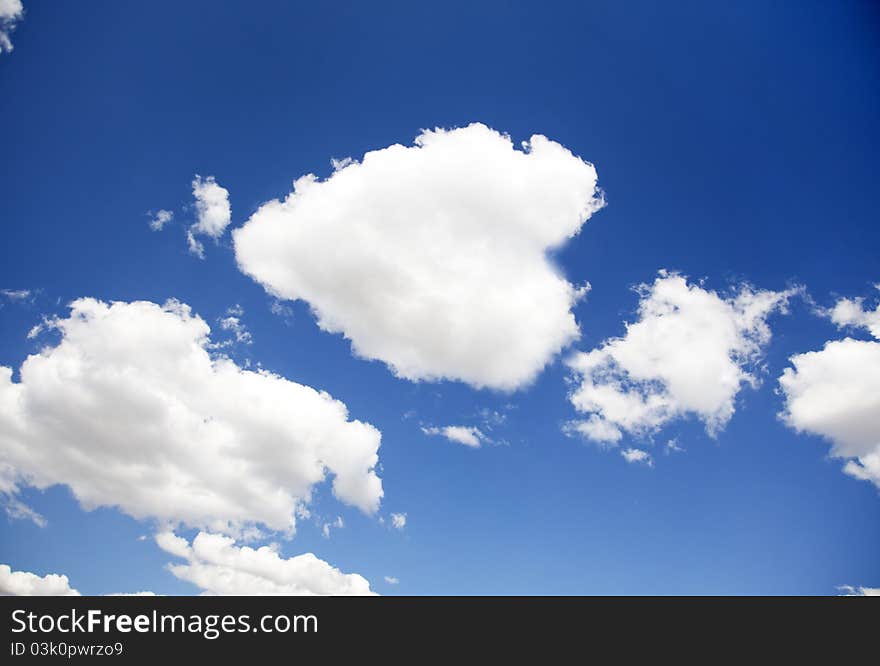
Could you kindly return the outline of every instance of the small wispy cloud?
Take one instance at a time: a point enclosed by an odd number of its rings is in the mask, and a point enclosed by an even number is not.
[[[4,509],[8,517],[14,520],[29,520],[39,527],[46,527],[48,523],[44,516],[14,497],[7,497],[5,503]]]
[[[294,313],[292,307],[277,299],[275,299],[270,302],[270,309],[271,313],[284,319],[285,323],[290,323]]]
[[[172,211],[161,209],[154,214],[151,211],[146,214],[150,216],[149,226],[152,231],[161,231],[167,224],[173,220],[174,215]]]
[[[233,334],[236,342],[242,344],[252,344],[253,338],[251,334],[241,319],[244,313],[243,308],[237,304],[226,311],[226,316],[219,318],[218,321],[222,330],[227,331]]]
[[[187,231],[187,243],[189,252],[200,259],[204,259],[205,257],[203,244],[195,238],[193,231],[191,229]]]
[[[5,297],[11,301],[22,301],[30,299],[32,295],[32,291],[27,289],[0,289],[0,293]]]
[[[469,426],[451,426],[437,427],[432,426],[420,428],[423,433],[430,436],[442,436],[451,441],[473,448],[479,448],[481,443],[490,441],[488,437],[478,428]]]
[[[621,451],[622,457],[629,463],[633,464],[640,463],[653,468],[653,460],[650,454],[643,450],[635,448],[628,448]]]
[[[677,438],[670,438],[666,443],[664,447],[664,451],[667,455],[673,453],[683,452],[686,450],[679,445]]]
[[[330,538],[331,529],[340,529],[344,527],[344,522],[341,516],[337,516],[335,520],[331,522],[326,522],[322,525],[322,529],[321,531],[324,538]]]

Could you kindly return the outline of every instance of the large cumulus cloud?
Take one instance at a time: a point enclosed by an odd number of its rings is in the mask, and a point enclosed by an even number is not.
[[[559,351],[580,335],[571,307],[584,292],[567,281],[546,254],[569,240],[602,204],[595,168],[545,136],[535,135],[520,151],[509,138],[479,123],[460,129],[423,131],[412,146],[394,145],[367,153],[361,161],[344,161],[326,181],[309,174],[296,180],[291,195],[265,204],[233,235],[238,266],[278,298],[308,301],[324,331],[345,334],[357,356],[384,361],[397,376],[412,380],[456,379],[475,386],[510,390],[528,384]]]
[[[0,366],[0,462],[6,493],[23,484],[44,488],[58,483],[68,486],[84,507],[116,506],[133,517],[234,533],[253,526],[292,531],[297,510],[309,501],[313,487],[330,474],[335,497],[368,513],[377,510],[383,489],[375,470],[381,433],[369,424],[349,419],[345,405],[327,394],[264,371],[246,371],[227,358],[210,356],[209,326],[181,303],[119,302],[110,304],[87,298],[72,302],[70,316],[51,323],[61,340],[26,359],[15,382],[11,368]]]

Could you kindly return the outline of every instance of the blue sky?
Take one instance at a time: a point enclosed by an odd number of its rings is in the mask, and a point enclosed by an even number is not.
[[[880,16],[870,3],[447,3],[443,5],[392,3],[60,3],[30,1],[12,35],[14,51],[0,54],[0,125],[3,129],[0,193],[3,233],[0,288],[33,292],[27,299],[6,298],[0,311],[0,364],[14,368],[54,338],[25,338],[43,316],[68,316],[67,304],[78,298],[187,303],[222,337],[216,320],[237,303],[254,343],[228,348],[240,366],[250,361],[296,382],[327,391],[381,431],[382,506],[372,517],[334,498],[326,482],[315,487],[311,519],[300,520],[293,540],[271,535],[253,545],[279,540],[284,557],[311,552],[345,572],[358,572],[381,594],[835,594],[839,585],[880,586],[880,501],[876,485],[844,475],[826,440],[788,428],[777,416],[785,406],[777,381],[792,357],[847,335],[815,311],[844,297],[871,300],[880,275],[875,158],[880,139]],[[593,287],[573,308],[583,336],[564,352],[593,350],[637,318],[635,285],[652,282],[660,269],[674,270],[724,294],[743,282],[774,292],[802,284],[810,298],[794,297],[788,314],[772,315],[757,388],[738,392],[733,417],[713,439],[697,418],[673,419],[648,438],[625,434],[619,446],[651,451],[654,466],[628,464],[617,452],[563,433],[563,425],[578,416],[568,398],[570,372],[558,355],[531,385],[509,393],[447,380],[414,382],[394,376],[384,362],[355,358],[344,336],[322,331],[302,299],[279,317],[262,285],[238,270],[231,236],[205,240],[205,260],[188,253],[184,232],[196,219],[191,183],[195,174],[214,177],[229,193],[232,229],[240,227],[267,201],[288,195],[292,180],[308,173],[331,177],[331,160],[399,144],[409,145],[423,128],[461,128],[478,121],[520,142],[541,133],[594,165],[607,202],[553,258],[568,281]],[[109,506],[85,512],[63,483],[41,491],[23,484],[17,497],[46,518],[45,528],[21,519],[0,520],[0,561],[19,571],[66,574],[75,588],[88,594],[144,590],[178,595],[199,591],[164,568],[173,558],[154,543],[155,520],[136,520]],[[421,426],[478,426],[494,440],[476,449],[422,433]],[[173,210],[175,219],[160,232],[150,231],[147,211]],[[320,525],[339,516],[345,525],[324,538]],[[506,415],[489,432],[482,410]],[[673,437],[685,451],[664,455],[662,444]],[[404,529],[391,527],[391,513],[406,513]],[[177,533],[190,539],[198,529],[184,525]]]

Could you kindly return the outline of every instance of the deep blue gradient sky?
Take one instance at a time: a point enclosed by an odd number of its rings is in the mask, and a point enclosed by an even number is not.
[[[327,519],[342,514],[347,526],[326,539],[306,520],[283,553],[314,552],[344,571],[362,573],[382,594],[703,594],[833,594],[838,584],[880,586],[880,498],[874,485],[845,476],[820,439],[795,434],[780,423],[776,380],[792,354],[816,349],[840,333],[797,301],[790,315],[774,317],[763,385],[740,393],[734,418],[714,441],[697,422],[673,423],[657,440],[675,436],[687,452],[665,456],[656,447],[654,468],[626,464],[619,455],[562,435],[561,425],[573,416],[561,362],[547,369],[531,388],[506,395],[449,382],[415,384],[394,378],[382,364],[352,358],[347,341],[321,332],[302,302],[286,319],[271,313],[264,289],[237,270],[228,235],[201,261],[187,253],[183,225],[191,221],[192,174],[213,175],[230,191],[234,228],[303,173],[330,174],[329,160],[412,140],[420,129],[482,122],[519,140],[542,133],[595,164],[609,203],[557,257],[570,282],[590,281],[594,289],[575,311],[584,333],[578,350],[620,333],[638,302],[631,286],[652,280],[659,268],[676,269],[721,291],[740,279],[771,290],[802,283],[819,304],[830,305],[836,295],[867,296],[880,277],[876,161],[880,135],[880,12],[868,2],[300,3],[276,2],[30,2],[13,38],[15,51],[0,56],[0,221],[0,288],[40,290],[34,302],[0,308],[0,365],[17,367],[39,344],[24,338],[29,328],[80,295],[110,300],[183,300],[210,323],[238,302],[255,344],[236,353],[290,379],[327,390],[382,431],[383,514],[407,512],[407,527],[397,532],[339,503],[322,486],[314,510]],[[50,523],[42,529],[27,521],[0,520],[0,561],[22,571],[66,573],[75,587],[91,594],[147,589],[171,594],[195,591],[163,568],[171,558],[148,539],[154,528],[109,509],[83,512],[63,487],[23,495]],[[418,422],[478,424],[480,409],[506,410],[509,419],[494,432],[508,444],[473,450],[421,434]],[[146,210],[174,209],[179,220],[160,234],[148,230]]]

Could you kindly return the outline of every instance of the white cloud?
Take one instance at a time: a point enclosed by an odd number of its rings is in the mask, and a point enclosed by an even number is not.
[[[16,496],[3,496],[5,511],[8,517],[14,520],[29,520],[39,527],[47,527],[48,521],[42,515],[29,506],[20,501]]]
[[[9,518],[15,520],[30,520],[39,527],[45,527],[48,523],[43,516],[20,500],[16,495],[18,491],[16,480],[17,474],[15,469],[8,464],[0,461],[0,502]]]
[[[391,524],[395,529],[402,530],[406,526],[407,520],[407,513],[391,513]]]
[[[331,528],[340,529],[344,527],[344,522],[341,516],[337,516],[335,520],[331,522],[325,522],[322,526],[322,535],[325,539],[330,537]]]
[[[567,435],[579,434],[585,438],[604,445],[615,445],[622,439],[623,435],[618,427],[608,420],[596,414],[591,414],[586,420],[574,420],[569,422],[564,425],[563,430]]]
[[[204,258],[204,247],[195,237],[201,234],[216,240],[220,238],[231,221],[231,210],[228,190],[218,184],[213,176],[203,179],[197,174],[192,182],[193,193],[197,212],[197,221],[189,229],[187,235],[188,245],[191,252],[201,258]]]
[[[203,180],[200,176],[196,175],[192,183],[193,195],[195,199],[198,216],[197,221],[193,228],[194,233],[208,236],[216,239],[222,236],[231,219],[231,210],[229,202],[229,191],[217,183],[214,177],[210,176]]]
[[[575,373],[576,385],[569,398],[578,411],[589,415],[586,419],[567,424],[566,431],[579,433],[597,442],[614,445],[626,434],[646,437],[674,419],[693,415],[703,421],[709,434],[714,436],[725,426],[735,411],[735,399],[743,384],[756,385],[758,379],[750,367],[758,361],[771,336],[766,320],[772,312],[783,309],[795,291],[773,292],[742,286],[735,295],[726,298],[688,282],[680,275],[663,271],[652,285],[640,284],[639,320],[627,324],[625,336],[607,340],[599,347],[587,353],[576,353],[567,362]]]
[[[507,419],[507,415],[498,411],[487,408],[483,408],[478,411],[478,414],[487,430],[491,430],[496,427],[503,425]]]
[[[396,577],[390,576],[385,576],[384,579],[385,582],[390,585],[395,585],[399,584],[400,580]]]
[[[27,289],[1,289],[0,294],[1,294],[11,301],[23,301],[29,299],[33,293]]]
[[[519,151],[509,138],[479,123],[462,129],[423,131],[410,147],[397,144],[367,153],[361,162],[340,163],[324,182],[309,174],[298,179],[290,196],[264,204],[233,236],[238,265],[275,297],[309,302],[323,331],[345,334],[357,356],[384,361],[397,376],[411,380],[456,379],[474,386],[510,390],[529,384],[552,358],[580,335],[571,307],[587,290],[570,284],[547,256],[547,251],[564,245],[602,204],[594,167],[546,137],[536,135]]]
[[[666,442],[665,446],[664,451],[667,455],[673,453],[684,452],[685,449],[680,445],[677,438],[671,438]]]
[[[64,575],[51,574],[41,577],[33,573],[21,571],[13,571],[7,564],[0,564],[0,595],[5,596],[78,596],[80,592],[70,587],[68,577]]]
[[[334,171],[338,171],[353,163],[355,161],[350,157],[346,157],[341,159],[331,158],[331,165]]]
[[[172,211],[161,209],[154,214],[150,214],[151,218],[149,224],[152,231],[161,231],[173,218],[173,213]]]
[[[310,501],[313,487],[330,474],[335,497],[370,514],[378,509],[383,490],[375,471],[381,434],[372,425],[348,419],[346,406],[325,393],[269,373],[244,370],[228,358],[210,356],[209,326],[185,305],[171,300],[163,306],[148,302],[108,303],[82,298],[71,304],[71,317],[50,322],[61,335],[61,342],[27,358],[20,368],[20,381],[14,383],[12,369],[0,366],[0,464],[16,471],[13,483],[43,488],[56,484],[67,484],[84,507],[114,506],[131,516],[236,534],[260,524],[275,530],[292,530],[298,509]]]
[[[29,306],[33,305],[41,291],[40,289],[33,290],[29,289],[22,289],[4,288],[0,290],[0,309],[4,308],[7,304],[18,306]]]
[[[12,571],[8,565],[0,564],[0,596],[80,596],[80,592],[70,586],[68,576],[59,574],[51,574],[41,577],[33,573],[20,571]],[[156,596],[153,592],[145,591],[130,593],[113,593],[105,596]]]
[[[193,230],[189,229],[186,235],[189,252],[201,259],[204,259],[205,255],[204,250],[204,245],[196,239]]]
[[[459,443],[469,447],[478,448],[483,441],[488,441],[487,436],[479,429],[475,427],[461,426],[455,426],[435,427],[422,427],[421,429],[424,434],[434,436],[439,435],[444,437],[451,441]]]
[[[293,309],[288,305],[277,299],[273,299],[270,304],[270,311],[275,315],[283,318],[288,321],[293,315]]]
[[[864,298],[849,299],[845,298],[839,300],[831,311],[827,313],[831,320],[840,327],[846,327],[863,328],[869,331],[875,338],[880,339],[880,302],[874,310],[865,310],[864,305]],[[880,290],[880,283],[874,287]]]
[[[219,319],[218,322],[223,330],[231,332],[234,336],[236,342],[243,344],[252,344],[253,340],[251,333],[247,329],[247,328],[241,320],[240,316],[234,316],[230,314]]]
[[[635,448],[628,448],[621,451],[622,457],[629,463],[641,463],[651,467],[653,466],[653,460],[650,454],[643,450]]]
[[[880,588],[870,588],[858,586],[843,585],[838,587],[843,596],[880,596]]]
[[[182,559],[187,559],[190,552],[190,546],[187,540],[171,532],[158,532],[154,538],[158,546],[163,550]]]
[[[169,569],[177,578],[194,584],[210,595],[371,595],[369,581],[357,574],[345,574],[310,553],[283,559],[275,545],[256,548],[236,546],[233,539],[222,535],[199,532],[190,546],[185,539],[169,533],[157,535],[157,544],[166,551],[185,560],[186,564],[170,564]]]
[[[14,49],[10,38],[10,34],[15,28],[18,22],[22,19],[24,12],[23,6],[21,0],[0,0],[0,54],[4,51],[10,52]]]
[[[786,368],[779,380],[786,406],[780,416],[787,425],[796,430],[822,436],[831,442],[831,456],[845,459],[844,472],[858,479],[872,482],[880,489],[880,342],[848,338],[826,342],[822,350],[793,355],[790,360],[793,367]],[[861,299],[852,300],[842,299],[828,314],[838,326],[863,327],[880,340],[878,311],[864,311]]]

